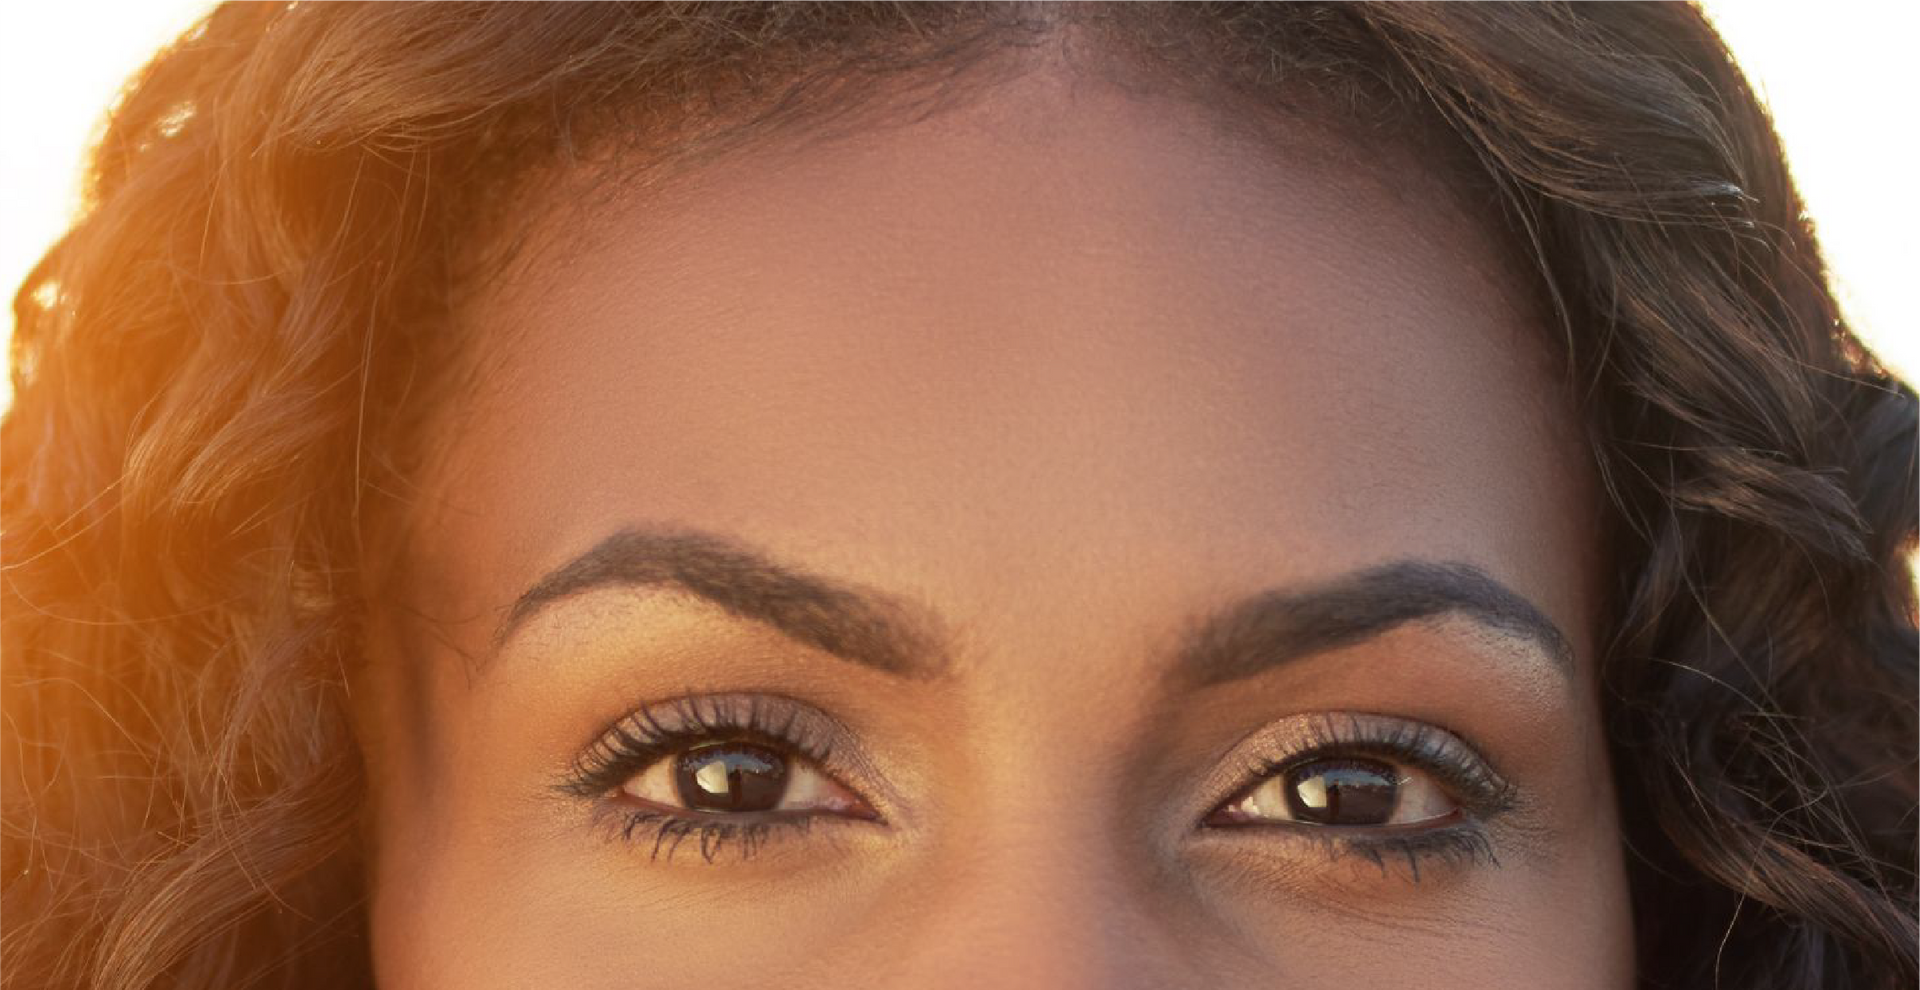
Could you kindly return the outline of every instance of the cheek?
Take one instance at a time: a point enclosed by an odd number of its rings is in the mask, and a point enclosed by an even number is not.
[[[1630,908],[1612,822],[1596,821],[1592,829],[1555,839],[1552,850],[1502,855],[1499,864],[1477,868],[1470,876],[1427,875],[1417,882],[1408,880],[1405,864],[1360,862],[1318,867],[1310,884],[1290,877],[1251,877],[1233,867],[1202,863],[1198,871],[1210,893],[1196,907],[1212,911],[1218,923],[1208,934],[1221,958],[1251,958],[1259,979],[1250,974],[1236,986],[1409,987],[1442,990],[1524,987],[1534,990],[1624,990],[1634,985]]]
[[[490,950],[484,918],[507,915],[513,886],[474,868],[475,812],[484,810],[486,799],[475,791],[473,714],[462,704],[456,678],[447,670],[449,660],[422,624],[401,618],[395,610],[379,610],[368,620],[368,660],[354,689],[355,715],[369,770],[370,810],[369,925],[377,983],[384,989],[508,985],[477,977],[515,959]]]
[[[889,925],[885,885],[820,876],[799,883],[788,877],[742,877],[726,868],[703,865],[657,871],[643,840],[633,845],[589,834],[451,828],[432,836],[431,844],[396,848],[374,877],[372,924],[376,976],[383,990],[481,990],[538,987],[608,988],[760,985],[777,976],[779,986],[848,986],[847,972],[873,974],[896,954],[915,951],[889,943],[876,957],[860,958]],[[866,975],[850,983],[871,986]]]
[[[435,733],[432,760],[390,756],[378,785],[370,922],[376,975],[381,988],[495,988],[542,986],[589,987],[611,975],[591,937],[597,919],[632,918],[632,909],[597,902],[593,891],[606,887],[609,879],[581,873],[577,858],[552,856],[551,826],[532,820],[508,821],[516,802],[496,786],[510,775],[486,770],[486,747],[458,733]],[[439,711],[436,725],[461,724],[458,711]]]

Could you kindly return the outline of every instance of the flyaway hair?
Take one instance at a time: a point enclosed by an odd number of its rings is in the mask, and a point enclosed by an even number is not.
[[[1827,287],[1822,259],[1767,116],[1698,9],[1684,4],[345,4],[226,3],[156,57],[127,88],[89,164],[86,208],[14,296],[13,405],[0,428],[4,706],[0,981],[22,990],[368,986],[359,829],[365,785],[344,695],[359,636],[362,519],[405,500],[420,412],[454,384],[435,377],[456,337],[455,301],[512,244],[501,218],[542,170],[713,153],[778,128],[826,128],[875,92],[956,97],[1070,41],[1125,77],[1190,95],[1229,121],[1315,121],[1357,142],[1435,141],[1449,179],[1474,192],[1533,270],[1608,499],[1611,580],[1603,674],[1645,987],[1763,990],[1913,987],[1916,980],[1916,617],[1908,565],[1916,531],[1916,399],[1850,333]]]

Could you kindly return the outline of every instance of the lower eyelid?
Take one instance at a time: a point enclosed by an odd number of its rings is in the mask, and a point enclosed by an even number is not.
[[[711,865],[725,852],[737,853],[742,859],[752,858],[779,829],[808,827],[804,822],[751,822],[703,821],[696,817],[639,809],[629,809],[617,819],[619,838],[629,843],[650,845],[650,860],[671,862],[688,840],[692,839],[701,858]]]
[[[1343,826],[1321,826],[1283,821],[1264,822],[1201,829],[1202,843],[1233,848],[1236,856],[1277,849],[1277,857],[1295,863],[1302,855],[1317,855],[1327,863],[1351,862],[1366,869],[1368,875],[1378,870],[1378,879],[1422,882],[1476,867],[1501,865],[1492,836],[1485,824],[1465,818],[1453,824],[1434,827],[1393,826],[1370,828]]]
[[[808,813],[786,813],[751,815],[710,815],[683,813],[608,798],[595,810],[595,826],[609,838],[640,848],[652,862],[670,863],[691,853],[704,864],[716,864],[731,859],[750,860],[789,841],[808,838],[817,829],[843,825],[860,826],[874,824],[867,820]]]

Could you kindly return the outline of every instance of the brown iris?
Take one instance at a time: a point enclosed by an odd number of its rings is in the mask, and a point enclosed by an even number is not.
[[[710,744],[691,749],[677,757],[674,766],[674,782],[681,801],[691,810],[725,813],[746,813],[768,811],[777,808],[787,788],[789,775],[786,760],[779,753],[761,746],[735,742]]]
[[[1289,770],[1285,778],[1285,794],[1289,810],[1295,820],[1315,824],[1355,826],[1380,825],[1390,821],[1398,800],[1399,779],[1390,765],[1372,760],[1330,759],[1310,762]]]

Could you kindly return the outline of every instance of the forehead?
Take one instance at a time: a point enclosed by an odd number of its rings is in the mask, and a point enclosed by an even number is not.
[[[771,140],[643,185],[592,184],[569,206],[542,210],[522,262],[462,308],[480,386],[454,399],[435,429],[440,451],[414,507],[412,552],[461,607],[496,609],[565,558],[633,521],[666,520],[737,535],[817,568],[971,609],[1015,613],[1057,593],[1126,602],[1307,578],[1408,554],[1471,561],[1529,590],[1571,630],[1581,592],[1566,559],[1589,538],[1591,489],[1532,299],[1490,227],[1409,156],[1306,134],[1258,144],[1228,136],[1193,105],[1036,72],[930,118],[809,142]]]

